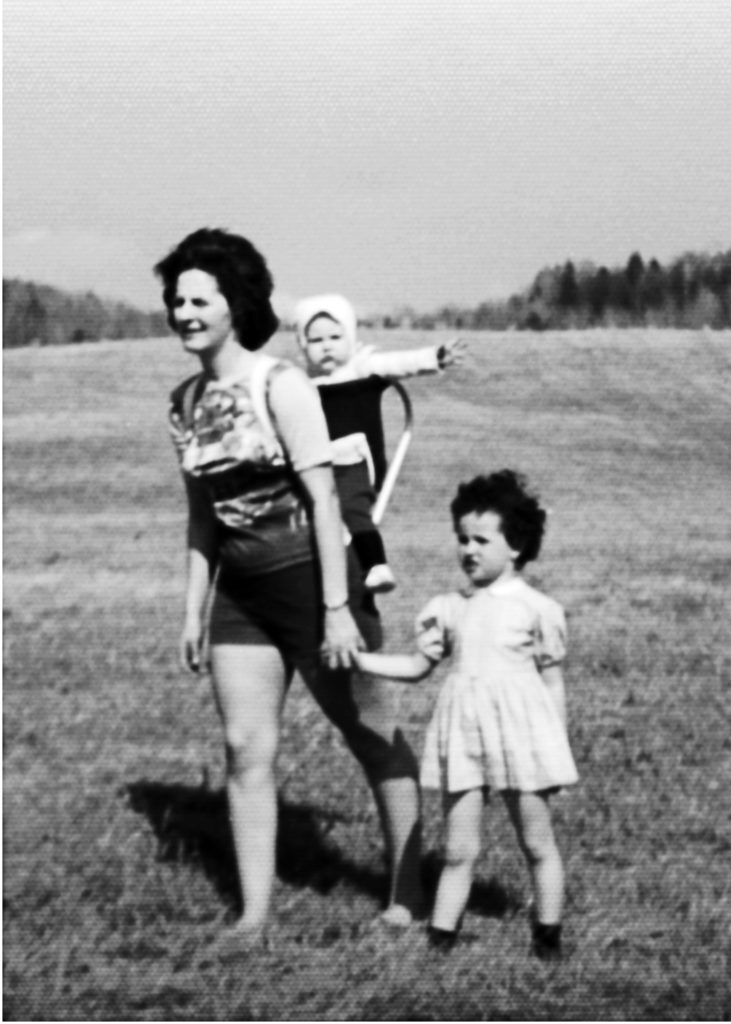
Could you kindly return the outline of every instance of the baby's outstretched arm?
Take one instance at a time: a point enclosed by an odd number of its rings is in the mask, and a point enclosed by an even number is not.
[[[422,348],[396,351],[379,351],[370,346],[360,349],[348,365],[355,376],[360,378],[375,375],[391,380],[397,380],[427,374],[435,374],[439,371],[462,363],[467,350],[467,342],[456,336],[438,346],[434,345]]]
[[[370,674],[389,678],[403,682],[416,682],[420,681],[430,674],[435,666],[434,662],[419,652],[412,654],[385,654],[374,652],[358,652],[353,656],[357,666],[361,671]]]

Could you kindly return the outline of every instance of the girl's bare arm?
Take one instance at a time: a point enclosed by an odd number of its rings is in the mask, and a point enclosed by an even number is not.
[[[403,682],[417,682],[429,676],[436,664],[420,652],[412,654],[385,654],[374,652],[359,652],[355,658],[358,668],[365,673],[385,677]]]
[[[541,674],[544,682],[549,691],[560,718],[565,728],[567,728],[567,715],[565,693],[565,689],[562,671],[560,665],[552,665],[542,669]]]

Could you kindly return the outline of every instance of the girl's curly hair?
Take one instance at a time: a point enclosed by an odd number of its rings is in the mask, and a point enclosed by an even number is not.
[[[501,518],[501,530],[511,548],[519,552],[514,565],[519,569],[538,556],[545,528],[546,512],[540,505],[538,498],[527,490],[527,482],[524,476],[510,469],[505,469],[486,475],[479,475],[467,483],[461,483],[450,507],[455,528],[461,518],[470,513],[494,512]]]
[[[261,348],[277,330],[279,322],[270,302],[273,286],[273,280],[264,258],[250,241],[242,236],[220,229],[202,228],[188,235],[163,259],[153,269],[163,282],[163,300],[167,309],[169,326],[175,330],[174,305],[178,278],[183,272],[193,269],[201,270],[214,277],[230,308],[233,328],[241,345],[251,351]]]

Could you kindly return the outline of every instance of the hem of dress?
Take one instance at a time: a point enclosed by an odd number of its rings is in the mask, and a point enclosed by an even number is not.
[[[578,784],[580,780],[577,778],[571,781],[529,787],[522,787],[515,785],[503,785],[497,786],[484,779],[451,785],[445,785],[440,781],[434,781],[433,776],[427,778],[420,777],[420,788],[449,793],[459,793],[474,789],[485,789],[493,793],[508,793],[512,792],[525,793],[545,793],[554,794]]]

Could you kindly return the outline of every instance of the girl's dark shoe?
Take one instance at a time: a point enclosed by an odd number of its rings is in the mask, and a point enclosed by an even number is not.
[[[457,938],[457,931],[442,929],[429,925],[427,928],[427,939],[430,947],[444,952],[449,952],[455,945]]]
[[[533,926],[532,954],[545,961],[557,961],[562,958],[561,939],[561,924],[544,924],[536,921]]]

